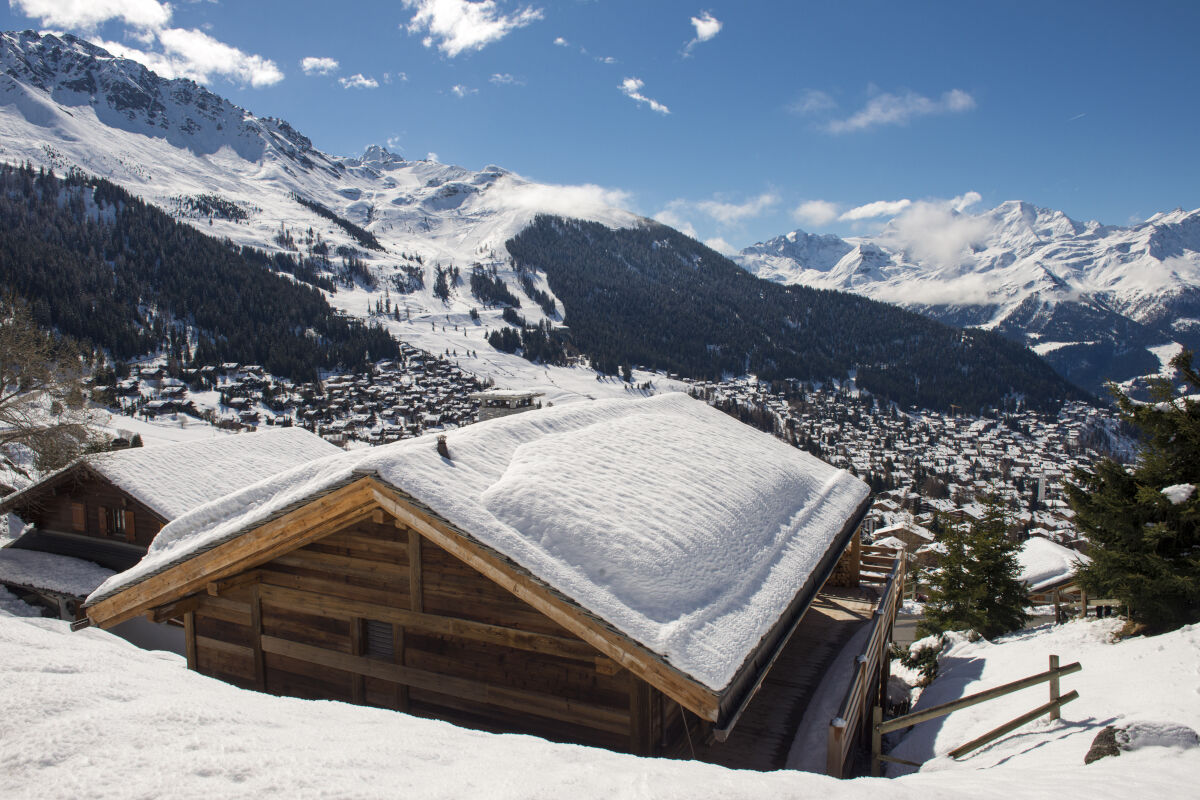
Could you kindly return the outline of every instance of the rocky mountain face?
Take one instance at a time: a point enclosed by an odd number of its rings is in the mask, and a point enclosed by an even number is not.
[[[1120,227],[1078,222],[1059,212],[1020,202],[1007,202],[981,213],[919,205],[903,213],[874,236],[844,239],[795,231],[745,249],[736,260],[749,272],[778,282],[849,291],[909,308],[950,324],[993,329],[1030,346],[1075,383],[1099,392],[1105,380],[1139,383],[1138,377],[1159,374],[1165,361],[1182,347],[1200,348],[1200,210],[1163,212],[1138,225]]]

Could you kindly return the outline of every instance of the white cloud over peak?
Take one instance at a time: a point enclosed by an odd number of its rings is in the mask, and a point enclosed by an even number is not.
[[[642,94],[641,90],[644,86],[644,82],[636,77],[624,79],[622,83],[619,87],[622,93],[639,103],[645,103],[655,112],[666,115],[670,113],[669,108],[663,104]]]
[[[890,222],[878,237],[889,248],[906,251],[911,258],[945,267],[958,267],[970,258],[973,248],[986,245],[995,223],[985,214],[978,215],[967,213],[966,209],[983,199],[977,192],[972,191],[948,200],[923,200],[912,203]]]
[[[40,19],[43,25],[59,28],[91,31],[101,24],[115,20],[137,28],[156,30],[166,26],[171,16],[170,5],[153,0],[10,0],[10,7],[20,11],[26,16]]]
[[[327,75],[335,71],[340,67],[339,62],[335,59],[327,57],[306,57],[300,62],[302,71],[307,75]]]
[[[250,54],[220,41],[200,29],[168,28],[172,14],[171,5],[153,0],[10,0],[10,7],[49,26],[92,34],[100,24],[116,22],[127,26],[126,35],[150,48],[157,42],[161,49],[141,49],[122,44],[92,38],[93,42],[117,56],[136,60],[166,79],[186,78],[207,84],[214,76],[255,87],[270,86],[284,79],[284,74],[273,61],[256,54]]]
[[[801,203],[791,214],[797,221],[804,225],[816,227],[827,225],[839,217],[839,210],[837,205],[831,202],[822,200],[812,200]]]
[[[900,94],[882,93],[874,95],[862,109],[845,119],[834,120],[825,125],[828,132],[836,134],[863,130],[882,125],[904,124],[916,117],[940,114],[965,112],[977,106],[974,98],[968,93],[959,89],[953,89],[942,94],[940,98],[931,98],[909,91]]]
[[[446,55],[453,58],[465,51],[478,50],[501,39],[513,30],[523,27],[543,18],[542,10],[529,6],[510,14],[501,13],[495,0],[481,0],[475,3],[468,0],[403,0],[404,6],[416,10],[407,27],[408,32],[414,34],[425,33],[423,44],[427,47],[435,46]]]
[[[838,219],[842,221],[857,221],[882,217],[893,217],[912,205],[912,201],[906,198],[894,201],[876,201],[855,207],[841,214]]]
[[[697,44],[711,40],[721,31],[723,24],[707,11],[703,11],[699,17],[691,17],[691,23],[695,30],[695,37],[685,45],[684,54],[687,55]]]
[[[378,88],[379,82],[372,77],[365,76],[359,72],[349,77],[339,78],[338,82],[344,89],[371,89]]]

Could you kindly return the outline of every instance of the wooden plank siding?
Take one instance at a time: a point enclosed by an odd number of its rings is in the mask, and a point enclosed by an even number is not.
[[[165,520],[129,494],[87,470],[78,470],[47,491],[23,504],[19,510],[23,517],[41,530],[85,536],[147,547],[163,526]],[[124,530],[116,530],[113,514],[117,511],[123,512]]]
[[[240,686],[305,698],[322,698],[402,710],[484,730],[528,733],[552,739],[652,755],[664,750],[663,695],[569,631],[436,544],[385,514],[365,514],[325,536],[278,555],[189,596],[198,599],[188,630],[197,670]],[[385,625],[371,629],[377,643],[381,632],[391,630],[390,656],[368,655],[366,621]]]

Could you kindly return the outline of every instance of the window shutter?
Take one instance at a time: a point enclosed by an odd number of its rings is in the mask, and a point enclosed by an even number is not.
[[[72,518],[72,529],[76,532],[81,532],[85,531],[86,525],[86,514],[84,504],[79,502],[72,502],[71,506]]]
[[[104,506],[98,506],[98,512],[99,534],[106,537],[109,533],[108,509]]]
[[[136,542],[135,527],[135,513],[129,509],[124,512],[124,518],[126,537],[129,542]]]
[[[393,624],[372,620],[363,620],[363,639],[364,655],[387,660],[393,660],[395,651],[393,632]]]

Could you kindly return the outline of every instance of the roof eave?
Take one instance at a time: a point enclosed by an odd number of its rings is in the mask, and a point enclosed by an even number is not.
[[[815,570],[810,575],[772,629],[761,639],[759,644],[747,657],[729,684],[719,695],[719,713],[714,725],[713,735],[719,741],[725,741],[750,703],[821,589],[832,574],[842,554],[870,509],[872,496],[867,494],[835,538]]]

